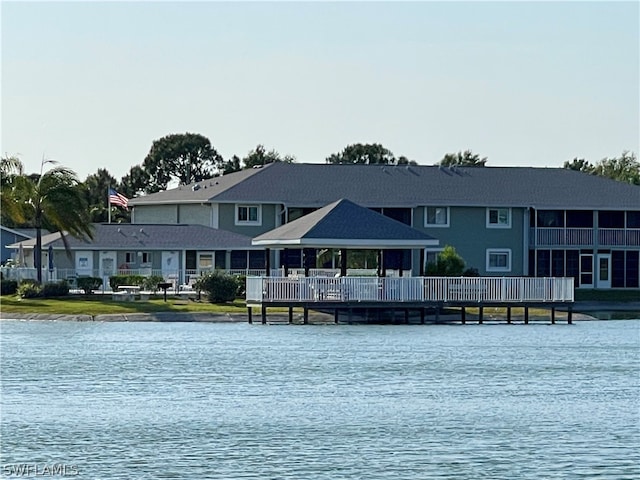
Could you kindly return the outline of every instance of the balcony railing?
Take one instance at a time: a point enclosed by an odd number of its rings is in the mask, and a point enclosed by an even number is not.
[[[609,229],[575,228],[532,228],[530,231],[530,244],[533,246],[594,246],[597,238],[597,245],[610,247],[619,246],[640,246],[640,229]]]
[[[494,277],[398,277],[394,278],[382,277],[302,277],[298,278],[284,277],[247,277],[246,299],[248,303],[321,303],[331,302],[344,303],[373,302],[377,303],[402,302],[465,302],[502,303],[537,302],[574,302],[574,278]]]

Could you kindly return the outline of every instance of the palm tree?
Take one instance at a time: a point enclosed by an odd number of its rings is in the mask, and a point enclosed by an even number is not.
[[[12,227],[16,226],[14,221],[12,220],[15,216],[19,216],[19,212],[16,212],[20,204],[13,199],[13,183],[16,177],[23,174],[24,167],[20,159],[16,156],[5,155],[0,158],[0,188],[2,192],[0,199],[0,215],[3,225]]]
[[[16,175],[10,184],[3,185],[2,194],[2,206],[8,208],[4,213],[15,222],[29,225],[36,229],[36,245],[34,253],[34,265],[36,269],[38,283],[42,282],[42,229],[45,224],[53,230],[59,230],[68,255],[70,255],[70,249],[65,234],[67,233],[77,238],[92,239],[93,235],[87,205],[81,188],[75,172],[65,167],[55,167],[43,173],[44,165],[49,164],[56,164],[56,162],[43,159],[40,174],[32,176]]]

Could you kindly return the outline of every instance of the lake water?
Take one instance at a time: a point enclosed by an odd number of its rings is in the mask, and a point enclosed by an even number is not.
[[[85,479],[415,479],[640,479],[640,320],[579,322],[574,325],[379,325],[271,326],[240,324],[1,321],[1,477],[64,475]]]

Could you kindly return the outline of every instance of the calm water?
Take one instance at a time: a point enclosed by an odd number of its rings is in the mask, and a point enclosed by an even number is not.
[[[2,478],[15,478],[16,468],[27,465],[32,474],[62,471],[81,479],[409,479],[640,479],[640,320],[582,322],[575,325],[269,326],[241,324],[149,323],[1,322]]]

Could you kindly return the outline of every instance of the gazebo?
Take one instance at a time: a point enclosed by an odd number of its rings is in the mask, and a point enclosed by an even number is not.
[[[376,250],[378,254],[378,276],[385,276],[385,268],[382,261],[382,252],[386,249],[420,249],[420,277],[424,272],[424,247],[439,245],[438,240],[407,225],[369,209],[356,204],[348,199],[341,199],[311,213],[252,239],[252,245],[266,247],[266,270],[268,276],[270,271],[270,249],[305,248],[325,249],[323,248],[340,249],[340,276],[346,276],[347,268],[347,250],[352,249],[363,249]]]

